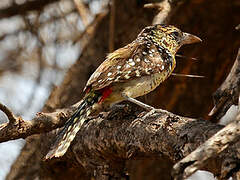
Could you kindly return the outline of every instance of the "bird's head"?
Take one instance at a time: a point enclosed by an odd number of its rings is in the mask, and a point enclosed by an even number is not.
[[[164,25],[156,24],[158,25],[151,26],[144,28],[142,32],[138,36],[145,37],[151,41],[159,46],[164,47],[162,48],[167,48],[171,53],[175,54],[180,47],[185,44],[190,44],[199,42],[203,41],[200,38],[194,35],[187,33],[183,32],[179,29],[173,26],[169,25]]]

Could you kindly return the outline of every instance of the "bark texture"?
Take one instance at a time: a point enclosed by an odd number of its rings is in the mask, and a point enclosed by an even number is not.
[[[79,133],[70,149],[63,158],[46,162],[41,161],[54,137],[57,130],[45,134],[31,136],[26,139],[27,142],[8,175],[7,179],[65,179],[71,177],[75,179],[90,179],[90,175],[97,179],[124,178],[129,174],[132,179],[155,179],[159,176],[163,179],[171,179],[170,175],[173,164],[190,153],[211,136],[223,127],[202,119],[183,118],[173,114],[156,114],[143,118],[144,112],[131,105],[126,109],[115,109],[87,123]],[[206,117],[212,106],[212,94],[219,86],[227,75],[234,61],[237,50],[240,45],[240,34],[234,29],[238,22],[240,3],[236,1],[218,1],[194,0],[192,1],[172,1],[171,12],[169,23],[177,26],[186,32],[194,34],[202,38],[204,42],[200,45],[196,45],[183,48],[179,53],[191,57],[198,57],[198,62],[188,60],[178,59],[176,72],[187,74],[199,74],[207,77],[204,79],[190,79],[175,77],[171,77],[152,93],[140,99],[147,103],[187,117]],[[49,112],[59,108],[67,107],[81,100],[81,92],[89,76],[102,61],[108,52],[109,24],[109,13],[98,25],[94,34],[77,63],[69,70],[61,86],[53,91],[43,110]],[[116,0],[114,42],[115,49],[119,48],[133,40],[143,27],[150,25],[158,12],[158,9],[143,8],[145,1]],[[203,168],[220,176],[223,168],[219,166],[229,167],[227,177],[233,172],[232,163],[239,166],[238,143],[225,150],[217,157],[209,160]]]

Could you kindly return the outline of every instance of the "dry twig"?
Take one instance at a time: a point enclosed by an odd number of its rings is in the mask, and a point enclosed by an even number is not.
[[[94,21],[93,21],[89,24],[88,25],[82,33],[73,39],[73,42],[74,44],[80,41],[81,41],[81,46],[85,46],[90,38],[91,37],[92,37],[94,33],[97,26],[102,19],[107,15],[107,11],[103,11],[105,12],[102,12],[96,15]]]
[[[144,7],[145,8],[150,8],[155,9],[160,12],[154,17],[152,24],[167,24],[170,19],[172,14],[176,11],[179,6],[183,1],[183,0],[178,1],[176,5],[176,2],[174,1],[164,0],[160,2],[158,2],[145,4]],[[174,6],[174,8],[171,7]]]
[[[85,26],[87,26],[89,23],[89,15],[91,14],[89,10],[86,7],[82,1],[83,0],[74,0],[75,5],[78,11],[84,25]]]
[[[109,30],[109,52],[113,52],[114,50],[114,40],[115,24],[115,17],[116,11],[115,13],[116,9],[115,0],[112,0],[111,2],[110,11],[110,15]]]
[[[176,180],[186,179],[188,177],[198,170],[199,170],[204,167],[204,166],[208,161],[210,158],[214,158],[216,157],[223,151],[231,145],[238,141],[240,138],[240,114],[239,112],[235,121],[229,124],[224,128],[218,132],[212,137],[203,144],[189,155],[174,165],[173,170],[173,175],[175,179]],[[229,177],[228,176],[228,172],[222,171],[221,174],[221,178]]]
[[[176,180],[184,179],[188,177],[198,170],[202,168],[207,162],[211,158],[217,157],[220,153],[240,139],[240,111],[239,111],[235,121],[229,124],[224,128],[218,132],[212,137],[194,151],[189,155],[174,165],[173,171],[173,175]],[[240,65],[240,49],[239,49],[237,57],[231,71],[226,79],[221,86],[215,93],[214,97],[215,101],[215,106],[210,113],[211,116],[218,111],[220,111],[220,115],[217,117],[221,117],[224,115],[231,105],[238,103],[240,109],[239,98],[240,100],[239,93],[239,89],[240,91],[239,85],[240,79],[239,81]],[[225,172],[224,168],[221,173],[221,178],[225,178],[229,176],[228,172]]]
[[[44,0],[46,1],[39,0],[36,0],[32,1],[27,1],[24,3],[19,5],[15,4],[14,4],[11,6],[4,9],[0,9],[0,18],[8,18],[12,16],[21,15],[23,15],[30,11],[39,10],[40,10],[49,4],[52,3],[56,2],[58,0]]]
[[[229,74],[226,79],[213,95],[214,101],[215,106],[214,107],[209,114],[209,116],[216,114],[217,119],[219,119],[223,116],[225,115],[225,114],[232,105],[237,105],[238,103],[239,94],[240,90],[240,48],[238,51],[237,57],[231,70]]]
[[[65,123],[69,116],[76,108],[77,104],[72,106],[72,107],[65,109],[61,109],[51,113],[44,113],[42,112],[37,114],[35,118],[34,118],[30,121],[24,120],[21,118],[16,118],[13,114],[11,110],[10,110],[5,106],[1,104],[0,105],[0,109],[7,115],[9,119],[9,123],[4,123],[0,125],[0,142],[4,142],[7,141],[21,138],[25,138],[31,135],[36,134],[47,132],[48,132],[57,128],[61,127]]]
[[[10,109],[1,103],[0,104],[0,110],[5,113],[9,120],[9,124],[15,124],[17,120],[17,119],[14,115]]]
[[[188,118],[176,115],[169,112],[163,113],[157,113],[150,115],[145,115],[146,112],[139,114],[140,111],[132,107],[126,109],[113,109],[109,114],[105,114],[84,124],[71,147],[66,158],[70,161],[77,158],[77,163],[84,166],[89,173],[93,173],[95,169],[100,167],[105,168],[107,165],[108,169],[104,171],[114,175],[118,172],[125,172],[120,168],[125,166],[118,163],[120,162],[125,163],[126,160],[134,159],[136,158],[145,156],[150,157],[162,157],[162,155],[169,157],[174,162],[175,162],[187,155],[194,149],[222,128],[222,125],[213,124],[208,121]],[[214,156],[200,169],[206,169],[218,176],[221,172],[221,165],[224,164],[225,160],[234,157],[237,161],[236,154],[236,145],[228,149],[228,152],[222,153],[218,156]],[[230,168],[225,171],[227,175],[233,175],[234,170]],[[235,161],[232,161],[233,169],[237,166]],[[124,120],[124,116],[129,118]],[[94,161],[94,165],[90,163]],[[113,168],[117,166],[117,170]],[[52,163],[56,160],[51,160]]]
[[[209,137],[220,129],[221,125],[213,124],[207,121],[187,118],[176,115],[169,112],[163,113],[156,113],[151,115],[143,116],[139,113],[140,111],[129,107],[127,113],[126,110],[116,109],[112,110],[111,112],[95,119],[93,119],[83,126],[79,133],[72,148],[75,155],[73,156],[78,156],[79,162],[92,172],[92,169],[97,167],[88,167],[93,163],[90,163],[93,157],[98,167],[106,164],[101,159],[117,159],[117,162],[114,161],[108,164],[111,169],[114,163],[119,163],[119,159],[125,160],[127,159],[136,158],[138,154],[143,154],[147,156],[159,156],[162,154],[169,157],[174,162],[189,154],[191,150],[199,146],[199,143],[204,142]],[[31,121],[26,121],[19,118],[14,125],[7,123],[0,125],[0,142],[6,141],[19,138],[25,138],[30,135],[47,132],[62,126],[70,115],[76,108],[78,104],[77,104],[70,108],[62,109],[52,113],[38,113],[36,117]],[[206,166],[211,172],[219,173],[219,164],[214,164],[216,156],[211,156],[211,160]],[[220,164],[224,163],[224,159],[231,157],[236,157],[235,152],[236,146],[224,154]],[[123,117],[129,116],[131,114],[132,118],[125,121],[123,121]],[[226,174],[233,173],[232,169],[228,169]],[[5,113],[12,115],[11,111],[7,109]],[[105,130],[102,129],[102,126],[109,127]],[[226,149],[225,145],[221,150]],[[89,153],[93,155],[89,158]],[[113,121],[109,119],[115,119]],[[221,131],[217,134],[221,134]]]

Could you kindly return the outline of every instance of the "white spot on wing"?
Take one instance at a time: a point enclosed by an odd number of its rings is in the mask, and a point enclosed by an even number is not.
[[[145,69],[146,74],[150,74],[151,73],[147,70],[149,69]]]
[[[127,69],[128,68],[131,66],[128,64],[125,65]]]
[[[140,77],[141,75],[139,70],[136,70],[135,72],[137,77]]]
[[[116,82],[117,81],[121,78],[121,76],[117,76],[114,81]]]
[[[121,67],[119,64],[117,67],[118,70],[122,68]]]
[[[109,76],[113,75],[112,74],[112,72],[110,72],[106,75]]]
[[[129,79],[131,77],[127,74],[123,77],[125,77],[125,79]]]
[[[144,61],[147,63],[151,62],[146,58],[144,58]]]
[[[106,80],[110,81],[114,79],[115,78],[109,78]]]
[[[133,66],[135,65],[135,61],[134,63],[133,61],[129,63],[132,67]]]
[[[164,70],[164,65],[162,65],[161,68],[161,70]]]

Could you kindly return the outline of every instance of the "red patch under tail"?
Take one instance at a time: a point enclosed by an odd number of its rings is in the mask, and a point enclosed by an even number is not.
[[[101,89],[102,96],[100,100],[98,102],[99,104],[103,102],[112,92],[112,89],[109,87],[105,87],[102,91]]]

